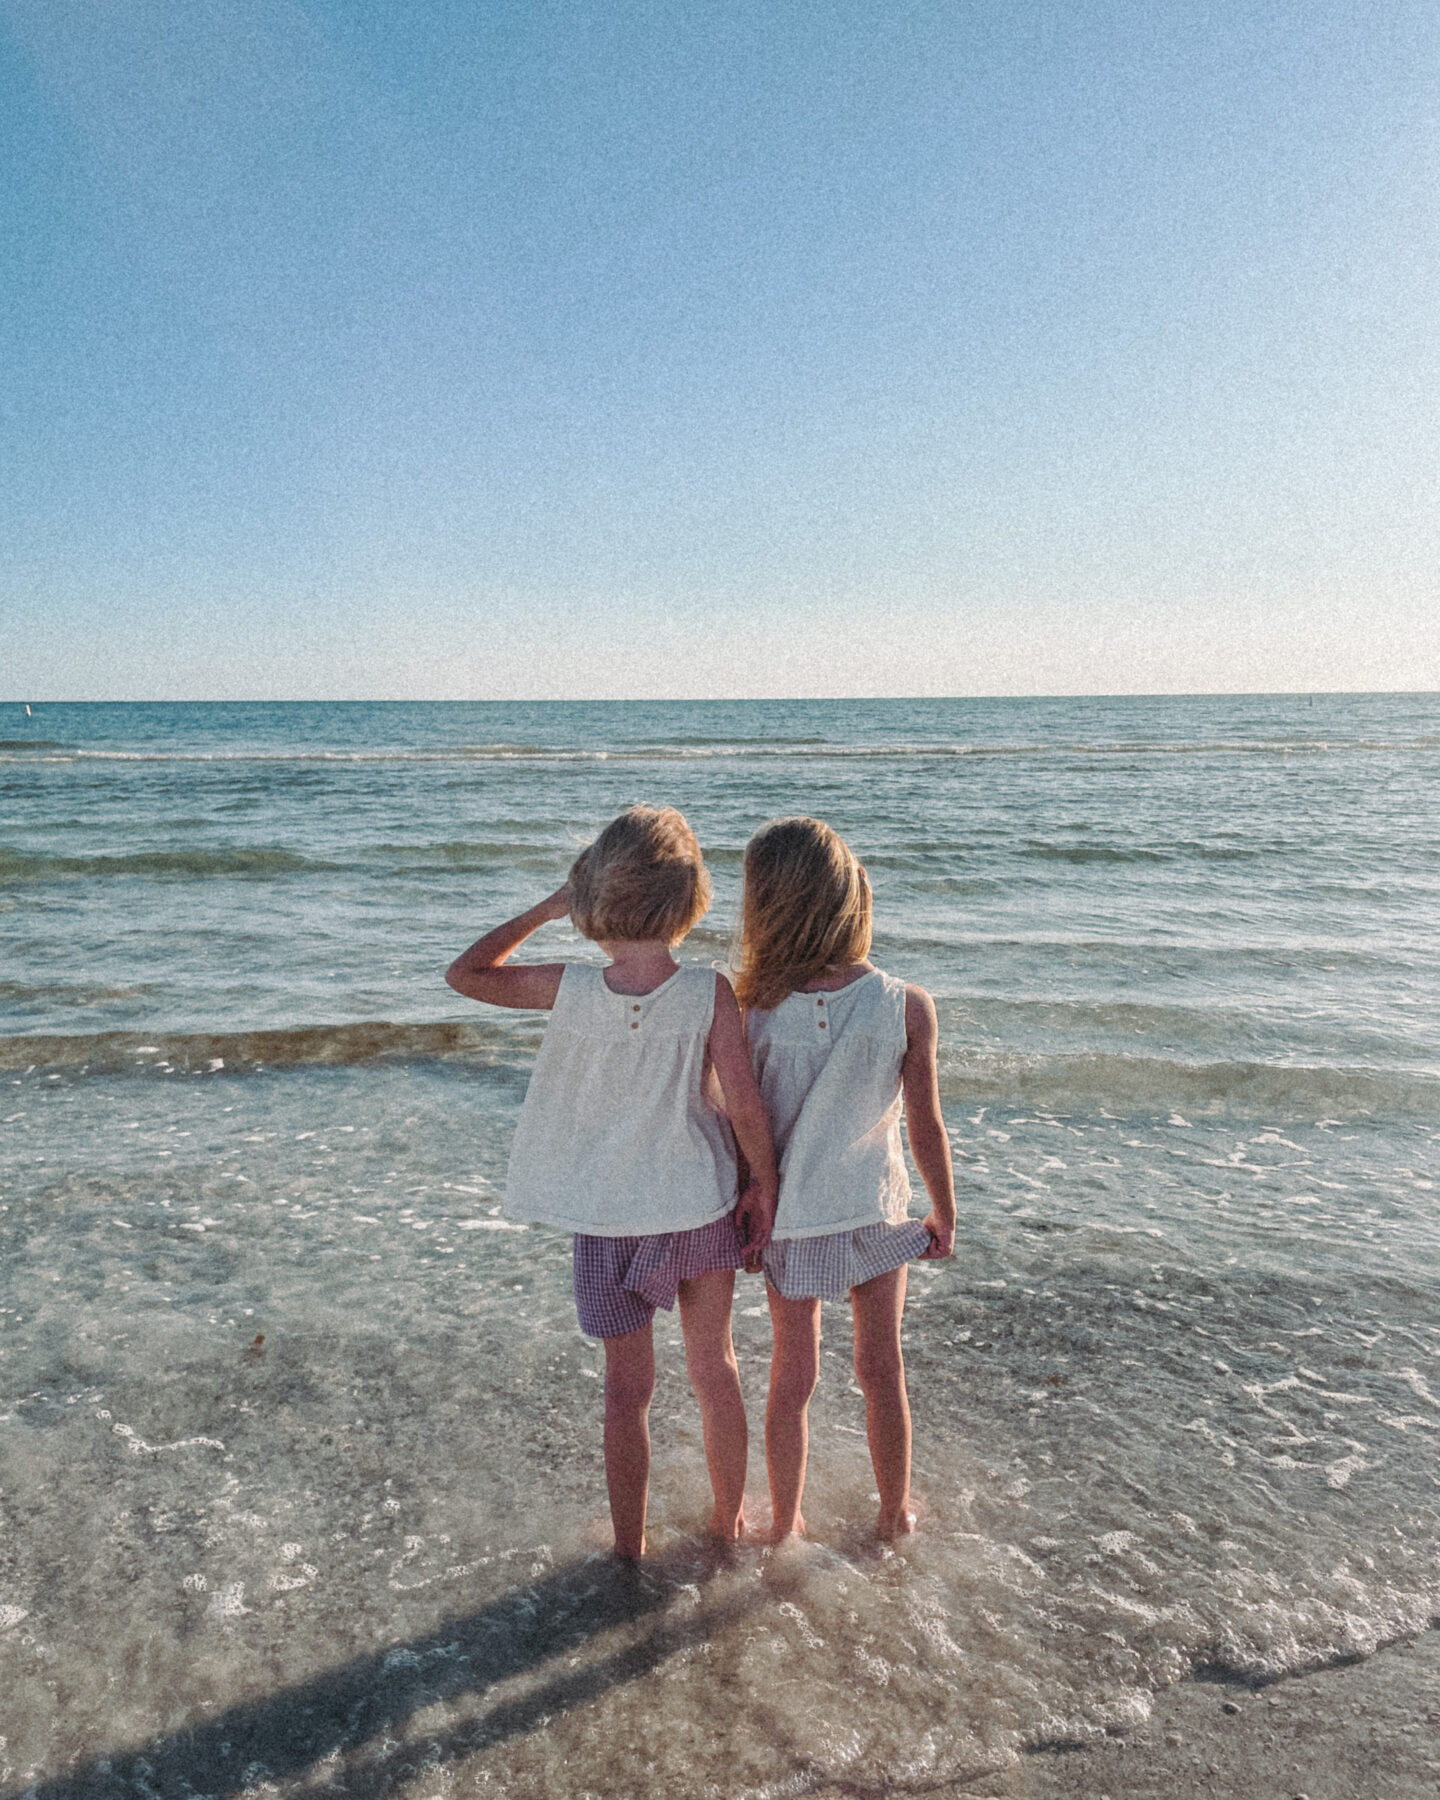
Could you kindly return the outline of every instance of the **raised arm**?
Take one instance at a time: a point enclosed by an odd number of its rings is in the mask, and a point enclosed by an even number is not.
[[[503,966],[512,951],[546,922],[565,917],[569,911],[568,889],[562,889],[478,939],[451,964],[444,978],[452,988],[472,999],[503,1007],[547,1009],[554,1005],[564,967],[562,963],[533,964],[510,967]]]
[[[933,1000],[923,988],[907,984],[906,997],[907,1052],[901,1069],[907,1134],[913,1157],[927,1191],[932,1208],[924,1221],[933,1241],[922,1259],[942,1259],[952,1256],[956,1222],[956,1207],[950,1146],[941,1111],[937,1068],[938,1026]]]
[[[726,1111],[741,1153],[749,1167],[749,1177],[740,1199],[737,1215],[748,1264],[770,1241],[779,1190],[775,1154],[768,1118],[755,1076],[738,1004],[729,983],[717,973],[714,1013],[708,1042],[711,1061],[724,1096]]]

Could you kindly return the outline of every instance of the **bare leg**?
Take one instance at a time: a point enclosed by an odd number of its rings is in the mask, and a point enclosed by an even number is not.
[[[700,1407],[708,1468],[714,1497],[711,1530],[727,1542],[740,1536],[744,1527],[743,1507],[748,1448],[748,1430],[731,1331],[734,1270],[715,1270],[679,1284],[679,1305],[690,1381]]]
[[[880,1498],[878,1528],[881,1539],[889,1540],[914,1530],[914,1520],[909,1510],[911,1451],[911,1424],[900,1335],[909,1266],[902,1267],[851,1289],[854,1330],[854,1360],[856,1375],[866,1401],[867,1436]]]
[[[804,1521],[800,1511],[808,1456],[808,1404],[818,1382],[822,1303],[817,1299],[786,1300],[767,1280],[766,1288],[771,1314],[774,1343],[766,1421],[766,1455],[772,1502],[772,1540],[778,1542],[791,1535],[804,1535]]]
[[[648,1324],[639,1330],[606,1339],[604,1450],[607,1483],[617,1557],[634,1561],[645,1553],[644,1529],[650,1464],[648,1417],[655,1377],[652,1329]]]

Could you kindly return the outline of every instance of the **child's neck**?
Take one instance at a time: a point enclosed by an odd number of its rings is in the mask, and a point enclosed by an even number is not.
[[[678,970],[679,966],[668,943],[660,940],[597,940],[601,949],[612,959],[604,974],[605,982],[612,992],[619,994],[646,995],[660,986]]]

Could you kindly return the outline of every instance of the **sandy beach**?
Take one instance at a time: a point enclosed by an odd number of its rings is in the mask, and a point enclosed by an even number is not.
[[[1194,1795],[1298,1800],[1428,1800],[1440,1790],[1440,1634],[1433,1630],[1417,1640],[1390,1646],[1361,1663],[1340,1665],[1260,1687],[1203,1681],[1183,1682],[1157,1696],[1151,1719],[1143,1728],[1088,1748],[1057,1746],[1033,1752],[1002,1773],[967,1786],[932,1790],[948,1800],[1173,1800]],[[822,1800],[838,1800],[856,1790],[826,1789]]]
[[[1150,1800],[1179,1795],[1307,1796],[1307,1800],[1419,1800],[1440,1790],[1440,1638],[1433,1630],[1414,1643],[1389,1647],[1364,1663],[1335,1667],[1257,1690],[1202,1682],[1183,1683],[1159,1697],[1150,1726],[1127,1740],[1113,1740],[1087,1754],[1043,1753],[1025,1758],[1010,1784],[990,1791],[1047,1800],[1083,1796],[1090,1800]]]

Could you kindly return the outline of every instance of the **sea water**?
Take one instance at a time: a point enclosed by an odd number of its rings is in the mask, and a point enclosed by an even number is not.
[[[1440,1615],[1440,807],[1440,697],[565,705],[41,706],[0,720],[0,1795],[756,1795],[964,1783],[1030,1750],[1131,1728],[1160,1686],[1201,1670],[1261,1681],[1372,1650]],[[804,1546],[720,1556],[706,1544],[703,1454],[674,1319],[660,1314],[650,1564],[635,1578],[609,1564],[599,1434],[602,1348],[576,1330],[564,1237],[504,1218],[503,1167],[543,1020],[469,1005],[442,985],[444,965],[479,932],[550,891],[605,819],[631,800],[677,803],[695,824],[715,876],[716,905],[683,954],[706,964],[728,956],[744,840],[764,818],[804,810],[832,820],[864,858],[877,896],[876,961],[935,993],[960,1209],[955,1261],[914,1266],[905,1321],[921,1532],[899,1551],[881,1550],[845,1307],[827,1305]],[[766,1517],[760,1436],[769,1334],[760,1282],[741,1279],[734,1322],[753,1430],[750,1513]],[[556,924],[522,954],[593,958],[593,948]]]

